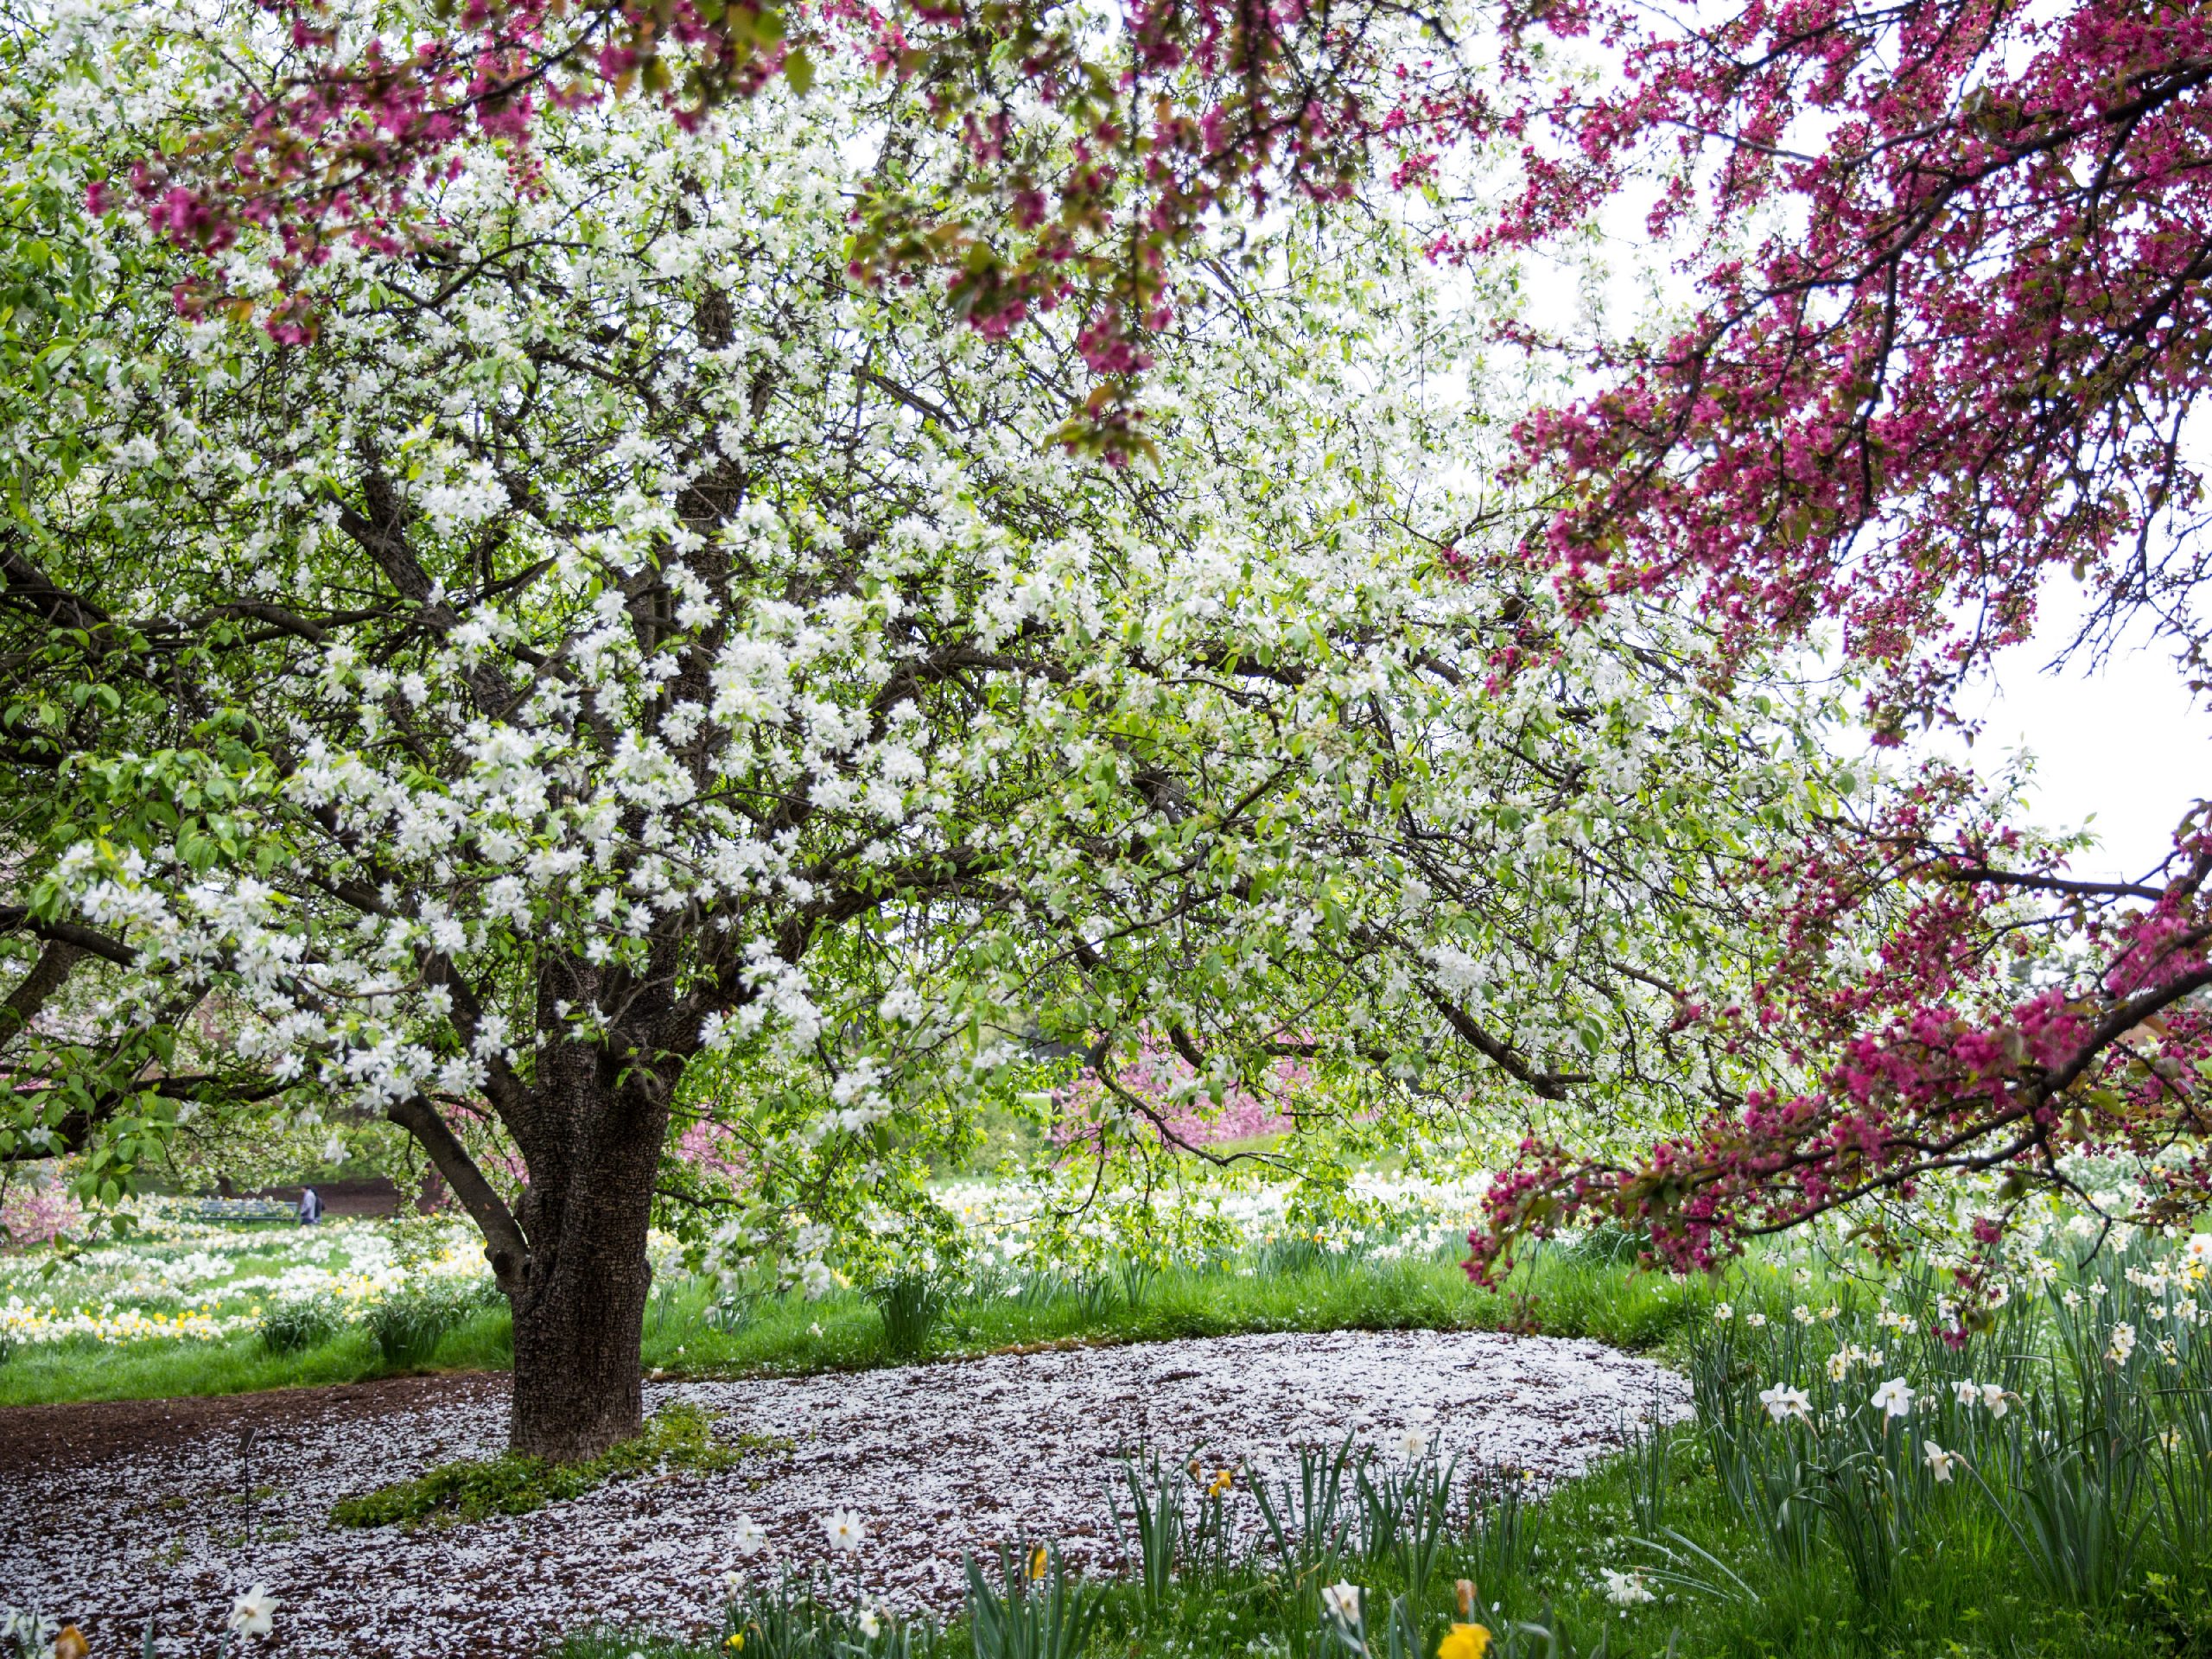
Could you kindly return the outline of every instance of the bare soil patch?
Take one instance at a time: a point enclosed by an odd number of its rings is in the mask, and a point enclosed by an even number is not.
[[[29,1480],[49,1470],[88,1469],[111,1459],[128,1458],[188,1439],[237,1439],[251,1427],[257,1442],[299,1432],[322,1433],[346,1416],[372,1418],[422,1403],[474,1399],[489,1394],[505,1402],[509,1382],[502,1374],[453,1373],[379,1379],[334,1386],[275,1389],[240,1395],[0,1408],[0,1482]]]

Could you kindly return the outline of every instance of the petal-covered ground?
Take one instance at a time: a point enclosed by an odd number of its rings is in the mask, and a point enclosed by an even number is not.
[[[1123,1455],[1150,1449],[1175,1468],[1194,1455],[1210,1468],[1281,1466],[1299,1445],[1357,1440],[1395,1459],[1410,1426],[1462,1465],[1525,1469],[1546,1483],[1576,1473],[1639,1421],[1685,1414],[1686,1386],[1654,1363],[1590,1343],[1467,1332],[1271,1335],[1039,1351],[857,1374],[650,1387],[648,1406],[681,1398],[717,1414],[716,1433],[772,1437],[791,1449],[753,1452],[728,1471],[643,1478],[527,1515],[473,1524],[349,1531],[327,1521],[332,1502],[456,1458],[495,1455],[505,1440],[505,1395],[499,1381],[292,1393],[274,1410],[178,1414],[169,1433],[113,1433],[106,1446],[26,1417],[36,1450],[10,1459],[10,1500],[0,1516],[0,1599],[79,1622],[99,1655],[134,1651],[150,1613],[161,1654],[206,1654],[235,1594],[262,1583],[280,1604],[269,1654],[373,1659],[531,1653],[588,1623],[699,1630],[717,1618],[722,1573],[831,1565],[842,1586],[893,1606],[957,1607],[963,1553],[1017,1539],[1062,1541],[1071,1560],[1104,1567],[1117,1558],[1108,1495]],[[858,1513],[866,1537],[856,1554],[833,1556],[822,1518],[833,1510]],[[766,1529],[768,1548],[745,1561],[730,1543],[742,1516]],[[242,1460],[241,1428],[258,1427]]]

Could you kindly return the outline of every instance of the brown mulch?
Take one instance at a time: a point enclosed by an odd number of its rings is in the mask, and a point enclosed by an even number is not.
[[[378,1379],[334,1386],[281,1389],[240,1395],[0,1408],[0,1484],[60,1466],[78,1469],[189,1438],[294,1429],[492,1395],[505,1395],[510,1382],[505,1374],[452,1373]]]

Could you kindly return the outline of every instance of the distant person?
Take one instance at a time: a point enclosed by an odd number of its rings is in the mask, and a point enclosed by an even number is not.
[[[297,1207],[297,1218],[300,1225],[313,1225],[319,1222],[324,1211],[323,1202],[312,1186],[304,1188]]]

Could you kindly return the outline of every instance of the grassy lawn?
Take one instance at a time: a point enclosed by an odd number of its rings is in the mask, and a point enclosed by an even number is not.
[[[1235,1268],[1167,1269],[1132,1288],[1114,1280],[1047,1286],[1039,1292],[954,1302],[945,1310],[927,1345],[930,1356],[948,1357],[1058,1342],[1127,1342],[1284,1331],[1503,1328],[1533,1317],[1546,1334],[1593,1338],[1630,1350],[1653,1350],[1691,1323],[1717,1294],[1707,1286],[1643,1273],[1569,1252],[1545,1252],[1514,1275],[1503,1294],[1471,1288],[1456,1262],[1427,1259],[1332,1265],[1322,1262],[1268,1271]],[[709,1299],[702,1287],[678,1287],[658,1300],[645,1332],[647,1363],[672,1373],[721,1376],[863,1368],[889,1363],[883,1317],[870,1301],[849,1294],[810,1304],[796,1298],[768,1302],[734,1332],[709,1324]]]
[[[392,1366],[368,1332],[354,1328],[299,1351],[273,1352],[253,1333],[214,1341],[156,1340],[116,1345],[80,1338],[21,1348],[0,1367],[0,1407],[79,1401],[109,1401],[232,1394],[267,1389],[340,1384],[406,1371],[499,1370],[512,1363],[512,1322],[503,1308],[482,1308],[440,1338],[432,1357],[423,1365]]]
[[[953,1301],[939,1317],[924,1353],[937,1358],[1046,1343],[1143,1341],[1258,1332],[1426,1328],[1500,1328],[1534,1321],[1547,1334],[1592,1337],[1626,1349],[1661,1349],[1715,1299],[1711,1287],[1635,1271],[1580,1252],[1544,1251],[1516,1273],[1503,1294],[1471,1288],[1455,1261],[1430,1258],[1347,1262],[1326,1256],[1288,1268],[1168,1268],[1145,1280],[1041,1281],[1019,1293]],[[421,1363],[394,1367],[365,1331],[352,1327],[292,1352],[272,1352],[250,1332],[217,1341],[173,1340],[113,1344],[82,1338],[20,1348],[0,1369],[0,1405],[233,1393],[254,1389],[348,1382],[399,1371],[502,1370],[512,1361],[512,1325],[502,1304],[466,1312]],[[644,1357],[650,1370],[665,1376],[725,1376],[861,1369],[896,1362],[877,1306],[849,1290],[810,1303],[798,1295],[760,1298],[734,1326],[721,1319],[709,1284],[675,1280],[655,1294],[645,1325]]]

